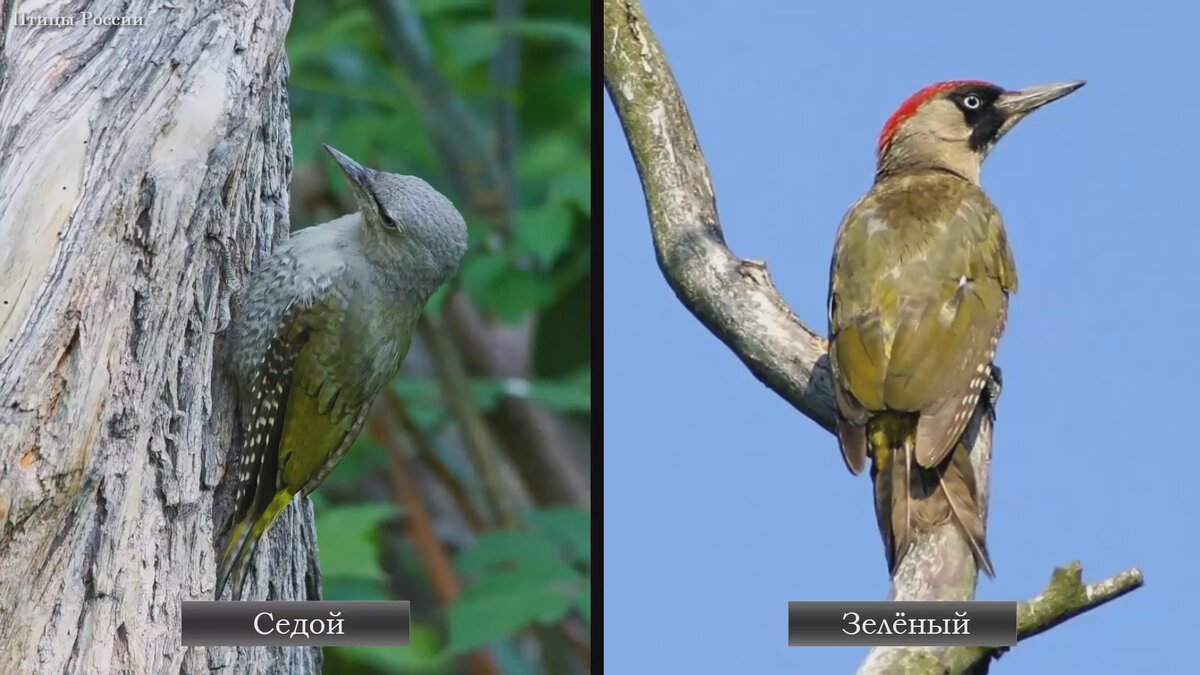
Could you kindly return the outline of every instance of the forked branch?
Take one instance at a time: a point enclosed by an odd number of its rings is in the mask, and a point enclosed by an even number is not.
[[[660,46],[637,0],[604,0],[604,74],[606,88],[615,107],[641,179],[659,265],[674,293],[702,324],[733,351],[759,380],[824,429],[833,430],[835,413],[825,340],[801,322],[780,297],[763,263],[739,259],[726,245],[716,208],[714,189],[686,105]],[[893,578],[890,600],[968,600],[974,597],[977,572],[970,550],[956,528],[950,523],[918,536]],[[982,404],[966,434],[985,517],[993,424]],[[909,657],[944,665],[959,656],[945,647],[939,650],[889,647],[873,649],[860,672],[897,672],[896,666]],[[1050,614],[1038,622],[1041,631],[1097,604],[1046,604],[1035,599],[1027,607]],[[1140,585],[1140,573],[1133,569],[1095,587],[1119,586],[1136,577]],[[974,662],[985,656],[976,649]]]

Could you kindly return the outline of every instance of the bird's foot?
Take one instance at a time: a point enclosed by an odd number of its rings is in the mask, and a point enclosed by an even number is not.
[[[989,369],[988,381],[985,383],[983,391],[984,395],[983,399],[989,419],[994,422],[996,418],[996,408],[1002,389],[1002,378],[1001,369],[993,363]]]

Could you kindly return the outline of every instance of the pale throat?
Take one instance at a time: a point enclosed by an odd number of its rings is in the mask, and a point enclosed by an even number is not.
[[[978,152],[971,149],[964,140],[952,139],[939,139],[935,142],[907,143],[898,135],[879,158],[876,173],[876,179],[909,171],[936,169],[951,172],[976,185],[980,184],[981,166],[987,152]]]

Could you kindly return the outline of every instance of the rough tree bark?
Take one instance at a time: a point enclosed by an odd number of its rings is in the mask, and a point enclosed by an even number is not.
[[[659,266],[681,302],[741,359],[758,379],[826,430],[833,430],[835,417],[825,339],[805,326],[782,301],[762,262],[739,259],[725,245],[710,177],[683,98],[638,0],[604,0],[604,74],[606,87],[622,124],[643,185]],[[919,534],[893,577],[889,600],[973,600],[978,573],[967,542],[950,522],[930,533]],[[1082,587],[1077,569],[1073,577],[1060,568],[1047,592],[1022,608],[1025,615],[1070,617],[1140,586],[1142,574],[1135,569],[1091,587]],[[956,648],[886,648],[873,648],[859,673],[928,672],[961,672],[986,665],[993,651]],[[990,409],[981,404],[966,434],[986,519],[992,428]]]
[[[284,37],[291,17],[291,0],[252,3],[102,0],[86,3],[94,15],[140,17],[143,26],[15,26],[11,14],[78,18],[79,3],[0,1],[0,48],[0,655],[0,673],[79,672],[317,672],[322,661],[319,648],[185,649],[180,646],[180,601],[212,598],[215,566],[214,533],[225,513],[213,507],[233,434],[233,384],[220,370],[222,299],[288,229],[288,184],[291,168]],[[304,600],[318,595],[312,511],[306,502],[290,509],[261,548],[248,596]]]

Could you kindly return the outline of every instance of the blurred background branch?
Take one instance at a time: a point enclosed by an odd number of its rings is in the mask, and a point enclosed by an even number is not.
[[[515,478],[508,475],[508,467],[504,466],[491,429],[478,407],[471,393],[466,372],[439,318],[426,315],[419,328],[428,345],[437,370],[446,399],[461,431],[461,436],[474,465],[482,476],[485,493],[495,520],[510,528],[519,525],[518,509],[525,507],[524,491]]]
[[[296,229],[349,211],[349,197],[317,150],[326,141],[370,165],[423,177],[452,197],[469,222],[471,248],[455,283],[435,297],[402,372],[378,405],[362,438],[315,496],[325,596],[330,599],[408,599],[414,603],[411,648],[326,648],[326,673],[581,673],[590,671],[590,45],[588,4],[534,0],[327,0],[308,4],[294,19],[288,42],[294,154],[292,222]]]

